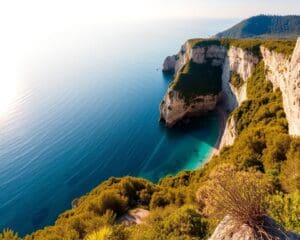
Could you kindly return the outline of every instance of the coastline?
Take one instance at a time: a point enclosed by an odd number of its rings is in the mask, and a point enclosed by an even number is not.
[[[209,154],[204,162],[205,163],[209,161],[210,161],[213,156],[218,154],[220,150],[220,144],[225,130],[226,124],[229,114],[224,111],[224,107],[222,105],[218,105],[215,111],[217,112],[218,118],[220,122],[220,127],[218,135],[216,142],[213,147],[213,149],[210,154]]]

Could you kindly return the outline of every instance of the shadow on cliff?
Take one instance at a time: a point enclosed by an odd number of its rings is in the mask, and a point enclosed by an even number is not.
[[[213,147],[216,145],[221,126],[219,118],[217,112],[210,112],[205,115],[201,116],[184,119],[183,121],[175,125],[174,127],[170,128],[165,127],[164,123],[160,123],[160,130],[163,131],[168,139],[173,140],[180,139],[186,136],[192,137]]]
[[[171,83],[171,82],[174,78],[174,72],[170,71],[168,72],[162,72],[162,75],[165,82],[170,83]]]

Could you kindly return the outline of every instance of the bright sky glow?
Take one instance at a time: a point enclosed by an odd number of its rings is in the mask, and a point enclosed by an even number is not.
[[[138,22],[149,19],[182,18],[229,18],[242,19],[253,15],[262,14],[300,14],[300,7],[299,0],[183,0],[47,0],[1,0],[0,6],[0,113],[4,111],[10,103],[15,95],[18,84],[17,76],[21,68],[24,68],[24,63],[31,62],[29,56],[46,49],[50,51],[54,48],[51,45],[41,48],[39,43],[48,44],[51,37],[70,31],[72,35],[74,31],[81,32],[81,30],[91,29],[95,26],[100,25],[116,24],[117,23],[121,26],[123,22]],[[66,48],[71,43],[65,42]]]

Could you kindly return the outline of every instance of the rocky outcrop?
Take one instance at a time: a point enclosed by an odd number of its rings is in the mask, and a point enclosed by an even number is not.
[[[181,69],[188,61],[194,60],[192,61],[196,63],[201,64],[208,62],[206,61],[211,61],[213,66],[220,66],[223,64],[226,54],[227,50],[225,47],[221,46],[212,45],[207,47],[197,47],[193,48],[193,47],[189,41],[187,41],[181,48],[178,54],[177,55],[169,56],[164,60],[163,67],[162,66],[163,71],[174,71],[176,74],[180,68]]]
[[[171,127],[179,121],[186,117],[198,115],[215,109],[219,99],[220,94],[215,94],[199,95],[194,97],[187,102],[184,98],[181,93],[169,87],[165,95],[163,100],[160,105],[160,119],[165,122],[166,126]],[[184,65],[190,61],[199,64],[204,64],[209,62],[213,66],[222,66],[226,55],[226,48],[222,46],[216,46],[214,45],[206,47],[199,47],[193,48],[190,42],[188,41],[182,46],[178,55],[170,56],[166,58],[163,64],[163,70],[174,71],[176,75]],[[175,58],[176,62],[174,63]]]
[[[166,127],[171,127],[175,125],[178,121],[186,117],[195,116],[210,111],[214,110],[218,101],[219,97],[218,95],[204,95],[198,96],[188,103],[186,102],[184,98],[180,97],[179,92],[169,89],[166,94],[160,106],[160,119],[165,122]]]
[[[259,61],[258,57],[254,56],[251,52],[235,47],[230,47],[227,54],[223,67],[222,84],[222,88],[224,95],[224,100],[226,107],[228,111],[232,111],[236,107],[240,105],[241,103],[247,99],[247,95],[246,91],[247,87],[247,80],[251,75],[254,68]],[[234,87],[230,82],[231,72],[234,72],[240,76],[244,83],[243,85],[238,88]]]
[[[165,60],[163,64],[162,69],[165,72],[171,72],[175,71],[175,68],[177,59],[177,55],[172,55],[174,56],[168,56]]]
[[[264,228],[267,233],[269,238],[261,238],[261,234],[246,224],[238,225],[235,222],[230,216],[226,216],[220,223],[217,227],[212,235],[209,239],[210,240],[249,240],[266,239],[289,240],[300,240],[300,235],[290,232],[285,231],[285,230],[272,219],[268,217],[264,217]]]
[[[299,38],[293,53],[291,57],[286,56],[280,53],[275,52],[268,49],[262,46],[261,51],[267,72],[267,79],[271,81],[274,87],[274,88],[278,88],[282,91],[283,105],[289,126],[289,134],[300,136],[300,38]]]
[[[230,47],[226,56],[223,67],[222,80],[222,95],[223,109],[228,113],[232,111],[247,99],[247,80],[251,75],[255,66],[259,61],[258,57],[254,56],[251,52],[235,47]],[[227,122],[220,142],[219,149],[221,149],[225,146],[229,146],[233,144],[237,135],[235,119],[232,116]],[[231,72],[234,72],[240,76],[243,81],[243,85],[238,88],[234,87],[230,82]]]
[[[236,123],[235,119],[233,117],[229,117],[227,121],[225,127],[218,149],[221,149],[226,146],[230,146],[233,145],[234,141],[235,140],[237,136]]]

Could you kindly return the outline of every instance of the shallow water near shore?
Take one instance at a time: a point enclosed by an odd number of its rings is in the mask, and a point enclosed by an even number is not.
[[[79,32],[66,32],[48,37],[46,42],[38,42],[39,51],[32,53],[19,69],[14,93],[5,111],[0,114],[0,229],[9,227],[23,235],[45,226],[52,224],[61,212],[71,207],[71,200],[86,193],[110,176],[122,176],[129,175],[143,177],[155,182],[167,175],[173,175],[182,170],[191,170],[199,167],[211,152],[218,137],[220,125],[216,114],[212,114],[193,120],[191,124],[167,130],[159,121],[159,104],[173,76],[162,74],[160,67],[163,60],[166,56],[177,52],[186,39],[200,36],[207,37],[231,25],[235,20],[177,20],[171,21],[142,23],[126,26],[96,27]]]

